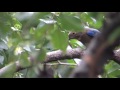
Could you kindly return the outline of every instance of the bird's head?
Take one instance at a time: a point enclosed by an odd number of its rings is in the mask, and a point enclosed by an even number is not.
[[[81,32],[70,32],[69,35],[69,39],[77,39],[81,37],[83,33]]]

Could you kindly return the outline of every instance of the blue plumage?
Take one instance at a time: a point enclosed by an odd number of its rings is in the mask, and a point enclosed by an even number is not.
[[[96,29],[88,28],[86,32],[87,35],[93,37],[96,35],[100,33],[100,31]]]

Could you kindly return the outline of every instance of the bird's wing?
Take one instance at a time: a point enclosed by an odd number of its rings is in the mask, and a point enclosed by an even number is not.
[[[98,34],[100,33],[100,31],[95,29],[89,29],[91,30],[87,30],[86,34],[89,36],[93,37]]]

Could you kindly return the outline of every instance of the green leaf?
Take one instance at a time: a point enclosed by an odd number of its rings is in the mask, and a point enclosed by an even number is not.
[[[82,31],[83,29],[83,27],[81,23],[81,20],[77,17],[72,16],[64,14],[60,14],[59,18],[58,16],[58,21],[62,27],[64,29],[72,31]]]
[[[28,53],[26,52],[22,52],[20,58],[19,63],[20,61],[20,65],[24,68],[31,65],[31,63],[28,59]]]
[[[72,64],[76,64],[76,62],[72,59],[68,59],[67,62],[68,63]]]
[[[54,30],[51,34],[51,39],[52,43],[56,49],[60,49],[64,51],[65,51],[68,45],[68,34],[65,32],[60,31],[62,30],[57,30],[56,26]]]
[[[81,20],[85,23],[88,23],[90,27],[92,27],[98,29],[102,26],[103,21],[103,17],[104,15],[105,14],[101,13],[96,12],[98,13],[92,12],[93,13],[89,12],[90,13],[86,12],[83,12],[80,16]]]
[[[12,23],[12,19],[10,15],[11,14],[9,14],[6,12],[1,12],[0,15],[0,37],[4,38],[5,36],[6,38],[6,34],[7,36],[10,32]]]
[[[81,14],[80,17],[84,22],[87,22],[91,25],[95,24],[95,23],[91,17],[85,12]]]
[[[76,39],[73,39],[69,40],[69,41],[72,46],[72,47],[76,48],[77,47],[81,47],[79,48],[85,49],[85,47],[81,42]]]
[[[14,23],[14,27],[19,30],[21,30],[22,26],[22,24],[15,18],[13,18]]]
[[[54,29],[53,25],[54,27],[54,24],[46,24],[42,22],[41,21],[38,25],[36,30],[35,31],[34,39],[37,40],[42,40],[43,43],[43,38],[44,40],[46,36],[47,38],[47,30],[48,32]],[[40,43],[40,42],[39,41],[39,43]]]
[[[103,22],[98,20],[98,22],[97,20],[95,24],[93,24],[93,26],[94,28],[99,29],[102,25]]]
[[[116,69],[118,70],[116,70],[112,72],[107,76],[111,77],[117,77],[115,78],[120,77],[120,70]]]
[[[15,73],[17,66],[16,68],[16,63],[10,63],[10,64],[6,66],[1,69],[0,70],[0,78],[12,78],[14,74],[14,71]]]
[[[35,28],[33,26],[30,30],[30,34],[34,34],[35,32]]]
[[[106,70],[108,76],[111,77],[118,77],[116,76],[120,75],[120,69],[119,71],[120,67],[119,64],[116,63],[112,61],[110,63],[105,66],[105,70]]]
[[[40,60],[41,62],[45,60],[46,54],[46,50],[43,48],[41,48],[39,54],[38,52],[37,60]]]

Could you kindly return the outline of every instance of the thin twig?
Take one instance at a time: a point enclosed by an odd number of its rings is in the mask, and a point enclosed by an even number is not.
[[[62,65],[73,66],[77,66],[77,64],[65,63],[46,63],[46,65],[52,65],[50,66],[58,65]]]

